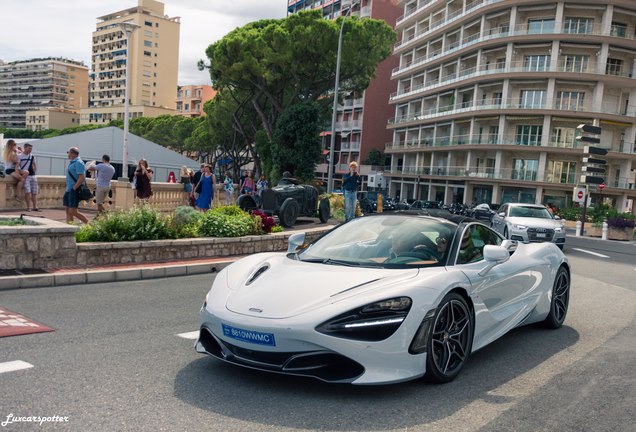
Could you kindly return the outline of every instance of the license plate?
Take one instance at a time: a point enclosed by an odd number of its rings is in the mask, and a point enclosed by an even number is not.
[[[545,238],[547,235],[544,233],[537,233],[536,236],[538,238]]]
[[[276,346],[274,334],[260,332],[238,328],[224,324],[222,324],[223,334],[227,337],[244,342],[262,345],[272,346]]]

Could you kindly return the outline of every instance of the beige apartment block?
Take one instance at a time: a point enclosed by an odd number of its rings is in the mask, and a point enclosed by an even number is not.
[[[4,63],[0,63],[0,127],[15,128],[26,128],[26,111],[59,108],[63,110],[76,111],[88,104],[88,67],[81,62],[62,58],[55,58],[51,57]]]
[[[26,112],[26,129],[35,131],[51,129],[61,129],[78,126],[80,125],[80,116],[79,112],[53,108],[29,111]]]
[[[92,67],[89,91],[90,102],[88,110],[82,110],[81,124],[102,123],[104,118],[124,111],[126,79],[126,63],[129,62],[130,71],[129,80],[129,104],[137,108],[134,113],[145,115],[158,112],[174,114],[177,89],[180,23],[179,17],[170,17],[164,14],[164,4],[154,0],[138,0],[137,6],[98,17],[97,27],[92,37]],[[119,24],[125,22],[133,23],[138,26],[128,42]]]
[[[80,125],[93,124],[107,124],[113,120],[124,120],[124,112],[121,106],[113,106],[109,107],[89,108],[80,110]],[[129,119],[133,119],[139,117],[157,117],[163,115],[176,115],[176,110],[144,105],[129,105]]]
[[[199,117],[205,115],[203,109],[205,102],[213,99],[217,92],[210,85],[188,85],[184,86],[180,86],[178,90],[176,102],[176,109],[178,114],[189,117]]]
[[[620,210],[632,210],[635,199],[636,137],[636,3],[632,0],[551,0],[400,0],[404,13],[395,23],[399,40],[393,49],[399,63],[392,73],[395,91],[389,98],[395,114],[387,123],[394,136],[386,145],[386,152],[391,155],[391,166],[384,172],[391,178],[390,195],[435,201],[500,203],[518,201],[536,203],[552,202],[560,207],[571,205],[574,186],[581,181],[583,148],[577,140],[577,126],[586,123],[602,126],[601,146],[608,150],[604,189],[601,193],[592,186],[593,200],[608,199]]]

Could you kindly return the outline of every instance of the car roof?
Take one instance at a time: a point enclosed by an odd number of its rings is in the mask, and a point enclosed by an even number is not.
[[[521,206],[526,207],[541,208],[545,208],[545,206],[539,204],[521,203],[508,203],[509,206]]]

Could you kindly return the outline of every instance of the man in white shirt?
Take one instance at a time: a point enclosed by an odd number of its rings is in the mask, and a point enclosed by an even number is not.
[[[110,192],[110,182],[115,173],[115,169],[110,163],[110,157],[106,153],[102,158],[102,163],[89,167],[88,170],[96,173],[96,191],[95,196],[99,214],[105,211],[105,210],[103,205]]]
[[[22,153],[19,153],[19,166],[21,170],[28,171],[28,175],[24,184],[24,190],[27,207],[27,211],[40,211],[37,204],[37,195],[39,192],[39,188],[36,173],[37,168],[34,155],[32,153],[32,143],[24,143]]]

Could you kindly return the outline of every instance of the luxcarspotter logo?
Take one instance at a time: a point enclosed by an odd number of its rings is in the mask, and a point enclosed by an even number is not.
[[[37,423],[41,426],[45,423],[55,423],[62,422],[66,423],[70,421],[68,416],[57,416],[59,415],[51,416],[15,416],[12,412],[6,416],[6,420],[2,421],[1,426],[4,427],[10,424],[17,423]]]

